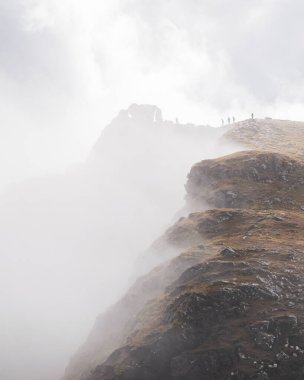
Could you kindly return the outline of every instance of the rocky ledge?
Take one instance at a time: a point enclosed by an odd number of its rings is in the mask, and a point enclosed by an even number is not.
[[[187,191],[188,206],[193,210],[197,210],[207,204],[212,207],[220,208],[223,207],[235,207],[261,209],[275,209],[304,210],[304,166],[303,162],[287,155],[264,151],[246,151],[213,160],[206,160],[196,164],[192,167],[186,187]]]

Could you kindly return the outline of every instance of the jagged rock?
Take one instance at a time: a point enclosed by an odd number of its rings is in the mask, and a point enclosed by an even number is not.
[[[132,104],[127,111],[127,116],[137,121],[147,122],[160,123],[163,121],[162,114],[161,110],[158,107],[150,105],[142,105]]]
[[[188,206],[189,210],[196,210],[201,208],[207,203],[213,207],[224,208],[283,209],[299,210],[304,201],[304,188],[303,184],[299,182],[299,178],[303,176],[304,164],[300,161],[281,154],[267,152],[252,151],[248,152],[241,152],[217,159],[213,160],[205,160],[193,166],[188,177],[188,181],[186,187],[188,193],[187,198]]]
[[[222,250],[220,254],[224,257],[239,257],[239,255],[235,250],[230,247],[226,247],[226,248]]]

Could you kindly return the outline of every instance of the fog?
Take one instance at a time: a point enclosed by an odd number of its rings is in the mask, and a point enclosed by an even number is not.
[[[65,0],[0,0],[0,290],[1,294],[0,361],[0,378],[4,380],[54,380],[60,378],[70,357],[87,336],[96,316],[123,293],[138,273],[134,271],[134,261],[174,220],[174,216],[183,206],[184,184],[191,165],[197,161],[231,152],[239,148],[219,144],[220,130],[207,127],[195,127],[189,123],[218,126],[223,118],[235,116],[238,120],[248,118],[252,111],[259,117],[270,116],[280,118],[304,119],[303,100],[303,56],[301,48],[303,2],[297,1],[256,0],[252,1],[197,0],[114,0],[110,2]],[[175,122],[162,122],[158,109],[149,107],[126,109],[133,103],[158,105],[163,111],[163,119]]]
[[[1,353],[1,378],[17,380],[25,377],[34,380],[59,378],[70,357],[86,337],[97,315],[119,298],[139,273],[134,272],[134,265],[139,255],[173,222],[175,213],[183,207],[184,185],[188,171],[193,163],[203,158],[213,157],[236,150],[231,146],[221,146],[219,142],[221,131],[210,127],[177,124],[162,121],[160,110],[152,106],[133,106],[129,110],[122,111],[103,132],[85,163],[72,167],[64,175],[42,177],[11,186],[0,198],[0,234],[2,251],[1,260]],[[160,261],[158,257],[155,263],[150,263],[141,270],[147,270]]]
[[[303,2],[295,0],[290,3],[285,0],[224,1],[168,0],[114,0],[110,2],[94,0],[0,0],[0,167],[1,173],[0,186],[36,175],[61,172],[70,164],[84,161],[102,129],[118,112],[133,103],[156,104],[163,110],[166,119],[174,120],[177,115],[181,121],[219,125],[222,119],[234,115],[238,120],[247,118],[252,112],[261,117],[304,119],[303,103],[303,56],[301,48]]]

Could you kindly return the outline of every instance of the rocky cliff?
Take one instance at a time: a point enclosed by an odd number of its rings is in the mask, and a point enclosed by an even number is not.
[[[186,205],[191,213],[177,222],[154,244],[150,254],[170,249],[175,252],[175,257],[138,280],[125,296],[105,314],[99,317],[88,341],[72,361],[66,373],[65,380],[198,380],[251,379],[296,380],[304,379],[304,320],[303,315],[304,261],[303,238],[304,218],[304,167],[299,137],[302,133],[302,124],[289,124],[278,120],[238,122],[226,135],[226,139],[233,139],[258,150],[245,151],[216,159],[206,160],[194,165],[188,175]]]

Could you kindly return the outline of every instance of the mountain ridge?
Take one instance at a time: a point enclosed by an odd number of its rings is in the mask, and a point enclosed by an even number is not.
[[[122,334],[115,350],[108,349],[108,353],[98,357],[81,373],[81,365],[77,368],[77,357],[67,372],[66,379],[96,380],[157,379],[187,380],[206,379],[232,380],[301,379],[303,374],[304,336],[304,323],[302,316],[304,300],[301,296],[304,264],[303,239],[300,234],[304,226],[303,165],[301,152],[297,152],[293,138],[294,131],[284,131],[289,137],[285,152],[282,148],[285,142],[278,147],[273,147],[273,142],[265,139],[264,145],[257,150],[245,151],[215,159],[205,160],[192,166],[186,187],[189,216],[180,218],[153,246],[160,254],[169,246],[176,251],[176,257],[158,267],[138,281],[120,302],[124,302],[131,311],[125,314],[119,303],[114,306],[110,320],[115,314],[122,316],[121,334],[113,325],[108,335]],[[234,139],[239,135],[248,147],[255,148],[262,134],[262,120],[234,124],[223,138]],[[99,347],[103,346],[105,315],[91,332],[99,330]],[[271,135],[275,134],[276,121],[272,121]]]

